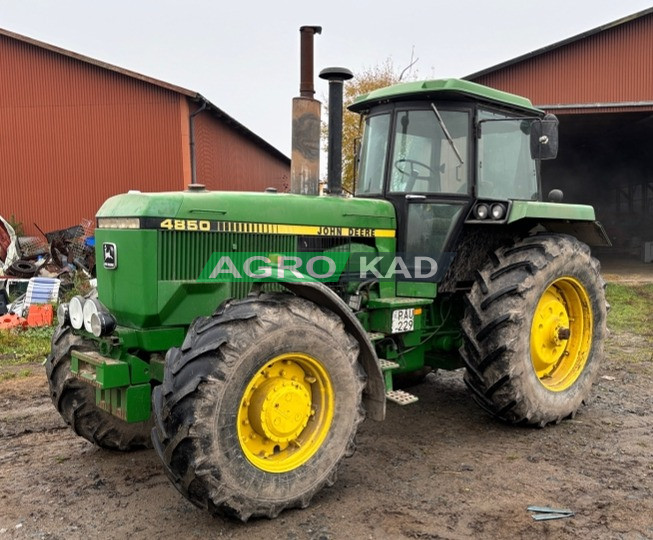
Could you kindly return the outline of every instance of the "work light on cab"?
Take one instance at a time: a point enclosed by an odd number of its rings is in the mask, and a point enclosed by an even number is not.
[[[475,217],[479,220],[483,220],[487,218],[489,213],[489,210],[487,205],[483,204],[478,204],[474,209],[474,213]]]
[[[491,215],[492,219],[497,220],[499,220],[503,218],[506,212],[505,206],[501,204],[494,204],[491,209]]]

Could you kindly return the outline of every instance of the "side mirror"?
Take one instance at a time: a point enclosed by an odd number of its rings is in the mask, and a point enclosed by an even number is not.
[[[535,120],[531,123],[530,138],[530,144],[531,158],[539,160],[547,160],[556,158],[558,150],[558,126],[559,122],[556,116],[552,114],[546,114],[543,118]]]

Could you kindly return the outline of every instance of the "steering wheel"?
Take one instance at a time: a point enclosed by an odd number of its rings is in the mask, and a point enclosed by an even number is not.
[[[395,168],[401,173],[410,177],[414,181],[420,179],[426,179],[437,178],[437,172],[429,166],[419,161],[412,159],[407,158],[403,159],[400,159],[395,162]],[[418,170],[416,170],[415,166],[425,169],[430,174],[426,175],[420,175]],[[399,165],[404,163],[410,165],[410,172],[407,171]]]
[[[440,191],[440,185],[439,174],[432,168],[426,164],[413,159],[406,158],[397,160],[394,165],[399,172],[409,177],[406,184],[405,192],[412,192],[417,180],[429,180],[430,191]],[[428,175],[420,175],[416,167],[420,167],[429,173]],[[410,165],[410,173],[399,165],[403,163]]]

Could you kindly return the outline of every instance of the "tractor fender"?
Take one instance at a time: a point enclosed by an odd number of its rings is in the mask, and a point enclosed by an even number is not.
[[[575,237],[590,246],[610,247],[612,244],[608,235],[602,225],[599,221],[553,221],[543,221],[542,224],[549,232],[568,234]]]
[[[365,406],[367,415],[371,419],[379,421],[383,420],[385,416],[385,387],[383,375],[380,368],[380,364],[373,345],[364,328],[347,304],[336,294],[332,290],[322,283],[309,281],[299,282],[288,281],[279,283],[298,297],[304,298],[333,312],[341,318],[347,331],[356,339],[360,347],[359,360],[367,376],[367,382],[363,394],[363,402]]]

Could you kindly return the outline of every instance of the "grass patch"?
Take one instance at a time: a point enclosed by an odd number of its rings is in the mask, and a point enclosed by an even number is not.
[[[608,326],[615,331],[625,331],[638,334],[642,336],[653,336],[653,284],[628,285],[628,284],[609,283],[607,287],[607,299],[611,306],[608,316]]]
[[[44,327],[30,328],[23,330],[6,330],[0,331],[0,366],[18,365],[43,361],[50,350],[50,341],[55,328],[54,326]]]
[[[0,382],[9,380],[29,377],[33,374],[31,369],[23,369],[19,371],[9,371],[0,373]]]

